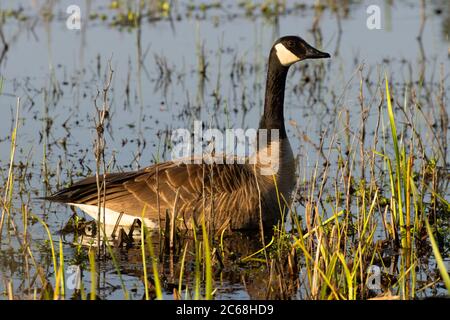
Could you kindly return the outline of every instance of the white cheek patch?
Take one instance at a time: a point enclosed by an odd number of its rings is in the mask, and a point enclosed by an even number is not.
[[[300,61],[300,59],[283,45],[282,43],[275,44],[276,54],[280,62],[283,66],[289,66],[294,63]]]

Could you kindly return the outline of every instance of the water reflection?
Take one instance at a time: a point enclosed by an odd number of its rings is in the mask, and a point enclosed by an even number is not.
[[[300,276],[293,262],[272,260],[268,268],[262,255],[254,254],[262,251],[262,241],[257,233],[226,232],[219,238],[215,238],[210,244],[213,249],[211,255],[211,260],[216,298],[263,299],[288,299],[295,298],[299,290]],[[188,230],[177,235],[173,248],[169,244],[169,237],[161,237],[159,231],[155,231],[150,234],[154,254],[158,256],[158,276],[163,288],[165,298],[170,299],[191,298],[195,297],[195,291],[196,281],[199,281],[201,295],[204,295],[204,272],[203,267],[198,267],[205,264],[201,251],[204,244],[202,236],[194,234]],[[109,235],[107,240],[117,261],[120,261],[120,272],[122,276],[134,277],[144,286],[143,280],[144,275],[143,266],[141,227],[138,222],[133,231],[133,227],[125,229],[108,226],[104,231]],[[96,227],[95,223],[87,223],[79,222],[76,232],[70,222],[62,231],[65,241],[86,248],[91,248],[97,245]],[[146,253],[147,271],[151,298],[156,298],[154,276],[151,264],[152,259],[147,249]],[[81,281],[85,281],[85,287],[89,284],[89,269],[86,265],[80,271]],[[76,289],[72,298],[82,298],[81,291]],[[266,233],[265,243],[270,243],[272,235]],[[141,292],[143,300],[146,293]]]

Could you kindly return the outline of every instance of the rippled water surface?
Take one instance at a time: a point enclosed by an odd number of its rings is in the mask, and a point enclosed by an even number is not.
[[[94,98],[100,94],[107,79],[109,60],[114,73],[108,96],[110,107],[105,136],[107,144],[105,157],[111,171],[135,170],[158,161],[170,159],[169,143],[171,129],[190,128],[199,118],[205,125],[220,128],[256,128],[262,113],[267,55],[273,41],[282,35],[295,34],[333,55],[328,61],[298,63],[288,75],[285,103],[287,130],[299,166],[296,175],[310,178],[317,164],[324,165],[323,154],[344,146],[335,146],[332,137],[360,131],[361,108],[360,85],[364,92],[363,101],[367,108],[366,131],[367,145],[371,144],[378,123],[379,88],[386,73],[401,104],[406,86],[426,82],[425,91],[406,94],[429,95],[433,100],[441,91],[446,98],[450,93],[448,77],[450,48],[448,36],[450,25],[450,7],[448,1],[427,1],[424,10],[418,1],[329,1],[338,5],[336,11],[327,2],[321,10],[314,7],[315,1],[285,1],[285,9],[278,15],[261,9],[262,1],[224,1],[220,2],[172,1],[169,14],[160,8],[157,0],[155,10],[143,17],[138,28],[119,14],[126,11],[126,1],[120,1],[122,9],[113,8],[115,1],[2,1],[0,6],[4,21],[0,26],[1,34],[8,46],[0,59],[0,191],[3,197],[9,170],[11,140],[16,112],[17,97],[21,97],[15,159],[16,180],[13,195],[13,210],[3,226],[0,256],[0,294],[6,299],[9,284],[18,298],[29,298],[40,291],[32,291],[38,282],[32,258],[23,256],[21,238],[26,233],[40,271],[54,280],[53,266],[48,235],[35,216],[45,220],[57,249],[62,238],[67,286],[66,298],[77,295],[70,287],[71,275],[79,266],[84,272],[84,287],[90,287],[89,262],[86,249],[89,240],[60,232],[74,212],[68,207],[36,200],[79,178],[93,174],[96,169],[93,145],[96,134]],[[215,274],[216,298],[227,299],[265,298],[264,280],[271,276],[264,264],[224,264],[228,266]],[[115,249],[122,280],[132,299],[141,299],[144,295],[141,247]],[[123,299],[120,279],[112,259],[101,259],[98,264],[100,297],[104,299]],[[164,283],[164,298],[173,299],[173,286],[178,286],[180,250],[172,256],[165,256],[161,262],[161,278]],[[227,237],[226,246],[237,257],[244,257],[260,249],[262,245],[250,235],[240,234]],[[446,144],[439,151],[431,134],[424,134],[431,125],[419,117],[415,124],[418,133],[424,132],[423,148],[441,160],[447,156]],[[81,30],[71,30],[66,27],[67,7],[73,3],[81,8]],[[366,25],[367,8],[372,3],[381,9],[381,30],[369,30]],[[195,262],[187,257],[185,275],[194,282]],[[438,105],[423,104],[424,114],[439,113]],[[28,210],[30,222],[25,230],[22,220],[23,210]],[[331,170],[337,168],[338,158],[332,154],[329,159]],[[423,11],[426,16],[420,42],[419,38]],[[450,136],[446,131],[438,130],[447,142]],[[357,146],[359,142],[352,135],[349,144]],[[303,298],[301,287],[292,297]],[[441,287],[427,293],[431,295],[443,292]],[[354,166],[361,166],[359,155],[354,160]],[[300,214],[304,208],[301,201],[297,204]],[[382,130],[389,128],[386,116]],[[385,235],[380,231],[376,231],[378,239]],[[333,196],[333,184],[328,189]],[[81,241],[85,246],[73,245]],[[128,2],[134,9],[135,1]],[[443,198],[450,199],[446,191]]]

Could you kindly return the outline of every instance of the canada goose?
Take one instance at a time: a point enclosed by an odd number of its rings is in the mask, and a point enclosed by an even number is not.
[[[191,228],[205,217],[216,229],[228,226],[232,229],[256,229],[260,227],[260,216],[264,227],[271,227],[277,222],[281,215],[277,198],[276,188],[281,198],[288,199],[295,183],[295,170],[293,153],[286,133],[284,121],[284,97],[286,77],[290,66],[296,62],[308,59],[328,58],[331,56],[314,48],[298,36],[286,36],[277,40],[272,47],[269,55],[265,97],[264,112],[259,125],[260,129],[278,129],[279,139],[268,144],[265,152],[278,153],[277,170],[273,175],[263,175],[258,169],[261,165],[260,156],[263,151],[259,147],[255,155],[256,163],[251,165],[249,161],[243,164],[208,164],[204,162],[197,164],[188,164],[172,161],[156,164],[135,172],[112,173],[106,175],[105,210],[105,224],[126,226],[132,224],[136,218],[141,218],[145,208],[145,221],[147,226],[155,228],[159,222],[165,219],[167,209],[171,213],[175,204],[177,217],[183,220],[182,227]],[[98,215],[98,201],[96,177],[88,177],[65,189],[59,191],[46,199],[51,201],[64,203],[77,207],[96,219]]]

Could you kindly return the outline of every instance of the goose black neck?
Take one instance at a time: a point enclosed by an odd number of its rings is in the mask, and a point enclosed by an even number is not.
[[[272,49],[269,57],[265,96],[264,113],[260,122],[260,129],[265,129],[269,130],[274,129],[278,129],[280,138],[286,138],[286,134],[284,120],[284,104],[285,86],[287,74],[289,67],[281,65],[274,49]]]

